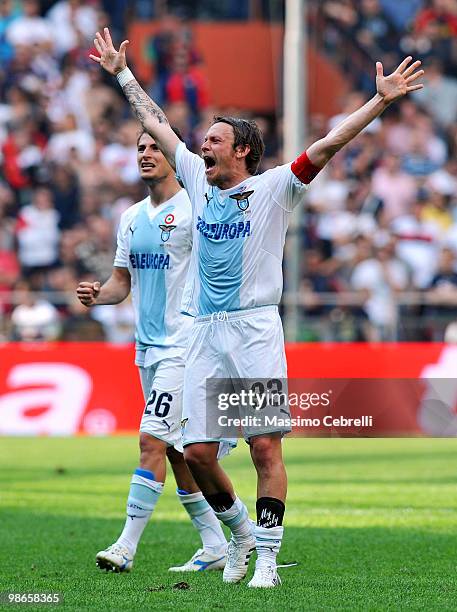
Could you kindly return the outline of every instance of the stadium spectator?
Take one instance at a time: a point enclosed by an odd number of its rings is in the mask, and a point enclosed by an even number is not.
[[[127,121],[122,124],[115,137],[115,141],[107,143],[100,151],[100,162],[110,170],[118,174],[124,183],[129,184],[138,182],[137,155],[137,149],[136,144],[138,129],[138,124],[134,121]]]
[[[413,286],[419,289],[425,289],[430,283],[436,270],[439,245],[438,238],[438,232],[435,225],[424,221],[423,216],[425,201],[421,199],[414,202],[410,212],[393,220],[391,230],[397,241],[396,255],[408,265],[412,273]]]
[[[59,215],[59,229],[64,230],[72,227],[81,220],[79,209],[80,193],[80,186],[76,175],[71,166],[66,166],[62,164],[50,165],[49,171],[52,179],[51,187],[55,208]]]
[[[36,272],[48,270],[57,263],[58,257],[59,231],[58,227],[59,215],[55,208],[52,193],[48,187],[40,187],[34,190],[31,203],[21,208],[17,219],[16,232],[18,243],[18,255],[24,276],[32,275]]]
[[[442,194],[448,196],[452,199],[451,205],[454,209],[457,196],[457,158],[450,156],[450,158],[446,164],[428,176],[424,187],[437,191]]]
[[[167,15],[160,23],[160,29],[149,41],[147,49],[149,58],[153,64],[155,73],[151,91],[163,105],[166,101],[166,83],[172,67],[175,40],[176,32],[179,27],[179,21],[175,16]]]
[[[395,26],[399,32],[405,31],[415,18],[418,12],[422,7],[424,3],[424,0],[401,0],[401,3],[397,0],[380,0],[381,6],[391,21]]]
[[[451,248],[443,248],[441,252],[438,269],[429,286],[428,301],[432,303],[457,307],[457,257]]]
[[[327,16],[340,22],[348,28],[354,26],[357,20],[357,14],[352,0],[327,0],[322,3],[324,12]]]
[[[15,300],[17,304],[11,315],[11,340],[28,341],[44,340],[48,341],[57,339],[60,331],[60,320],[59,313],[51,303],[44,299],[37,299],[36,295],[31,286],[27,281],[20,281],[16,284],[15,291]]]
[[[12,21],[6,30],[6,37],[8,42],[15,47],[20,46],[28,46],[37,45],[39,48],[49,50],[53,49],[54,34],[50,25],[45,18],[40,16],[40,5],[38,0],[22,0],[22,15]]]
[[[417,99],[418,104],[424,107],[442,128],[446,128],[455,123],[457,116],[457,80],[455,76],[445,75],[443,71],[442,63],[436,59],[427,61],[427,75],[425,81],[428,87],[421,92],[418,92]]]
[[[150,39],[148,47],[149,56],[154,66],[155,76],[151,91],[164,104],[183,100],[189,98],[194,104],[192,97],[199,98],[191,91],[187,92],[181,91],[187,87],[191,90],[197,87],[202,89],[206,85],[198,67],[201,59],[194,45],[192,32],[185,20],[175,15],[167,15],[161,20],[159,31]],[[187,80],[183,77],[187,74]],[[171,85],[169,82],[172,76]]]
[[[405,100],[400,107],[400,117],[388,118],[383,124],[382,133],[385,145],[388,151],[401,156],[404,171],[405,160],[412,156],[416,156],[421,163],[416,166],[411,165],[411,173],[426,174],[435,171],[445,164],[448,154],[447,146],[443,138],[439,135],[437,126],[430,117],[422,112],[415,104]]]
[[[209,104],[209,94],[207,81],[200,65],[196,63],[190,64],[187,51],[185,49],[175,54],[171,71],[165,83],[166,100],[170,103],[185,102],[190,109],[191,115],[192,125],[195,125],[198,121],[200,114]]]
[[[397,217],[408,213],[413,202],[416,196],[418,187],[416,182],[410,175],[401,169],[401,159],[398,155],[390,154],[386,154],[383,158],[380,166],[373,172],[371,185],[372,189],[372,193],[382,201],[382,212],[384,221],[388,223]]]
[[[426,291],[426,302],[428,305],[425,311],[425,315],[431,320],[432,340],[437,341],[442,341],[444,336],[447,325],[455,319],[457,311],[457,258],[453,250],[449,248],[443,248],[440,254],[439,259],[438,269]]]
[[[5,178],[11,188],[16,192],[18,196],[23,196],[27,188],[31,187],[34,181],[37,177],[40,166],[44,158],[43,149],[43,140],[40,134],[35,132],[36,126],[33,122],[28,121],[25,123],[21,123],[8,135],[3,144],[2,150],[3,156],[3,169]]]
[[[411,149],[411,140],[412,134],[417,124],[419,118],[420,112],[413,100],[403,100],[399,105],[398,109],[398,114],[385,118],[383,122],[383,132],[385,145],[389,152],[400,155],[406,154]]]
[[[370,59],[379,58],[384,58],[387,53],[394,53],[394,56],[389,61],[393,63],[397,60],[395,51],[397,47],[397,32],[388,16],[383,10],[378,0],[361,0],[357,9],[357,20],[354,26],[354,35],[356,40],[362,49],[366,52]]]
[[[324,214],[319,215],[315,229],[316,236],[323,244],[324,252],[342,261],[348,260],[352,255],[354,247],[354,240],[360,236],[372,236],[375,232],[377,227],[375,219],[372,213],[363,210],[364,203],[369,193],[369,182],[366,180],[361,183],[354,182],[350,187],[344,207],[326,210]]]
[[[92,161],[95,154],[95,144],[91,133],[78,128],[75,116],[69,112],[61,121],[55,123],[54,132],[50,138],[47,145],[46,154],[48,161],[56,163],[67,163],[71,161]]]
[[[422,214],[422,218],[424,222],[435,228],[436,234],[441,243],[452,226],[454,221],[450,207],[450,199],[445,195],[436,191],[431,190],[424,192],[425,199]]]
[[[410,175],[419,179],[424,178],[436,171],[445,161],[446,152],[440,145],[440,141],[436,138],[433,140],[429,138],[426,131],[417,126],[410,133],[409,150],[402,156],[402,166],[404,171]],[[438,148],[433,147],[434,143]]]
[[[451,75],[454,71],[452,60],[456,59],[454,42],[457,35],[457,8],[454,0],[431,0],[417,15],[414,26],[414,33],[429,40],[433,49],[433,53],[434,57],[438,58],[446,65],[446,69]]]
[[[304,322],[300,334],[300,341],[314,340],[323,341],[331,341],[335,339],[336,331],[330,321],[335,318],[336,304],[329,304],[324,301],[323,294],[335,294],[338,290],[343,288],[341,280],[337,276],[336,272],[337,268],[334,264],[334,260],[325,257],[324,253],[319,248],[312,248],[304,252],[303,267],[304,272],[300,287],[301,303],[303,307]]]
[[[130,21],[134,7],[131,5],[136,3],[129,0],[102,0],[102,6],[105,13],[109,16],[114,34],[119,39],[124,37],[126,26]],[[93,38],[93,30],[91,33],[91,38]],[[148,2],[151,6],[154,3]],[[105,18],[104,23],[108,22]]]
[[[311,184],[308,193],[308,198],[307,203],[309,208],[316,216],[318,226],[317,233],[320,239],[325,240],[331,239],[329,233],[332,225],[332,221],[334,213],[345,209],[351,186],[343,165],[335,160],[326,167],[316,178]]]
[[[97,27],[97,14],[95,8],[86,0],[60,0],[47,12],[46,17],[53,31],[53,38],[57,55],[62,56],[80,46],[81,44],[87,46],[88,42],[92,40],[93,34]]]
[[[408,288],[408,271],[406,265],[395,256],[393,242],[377,247],[373,253],[355,266],[351,276],[351,287],[361,293],[364,299],[364,308],[375,331],[371,339],[377,341],[393,341],[397,336],[398,312],[396,301],[396,295],[401,291]]]

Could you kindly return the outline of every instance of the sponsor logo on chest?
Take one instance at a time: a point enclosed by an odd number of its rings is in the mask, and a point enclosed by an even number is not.
[[[129,256],[130,262],[133,269],[146,269],[159,270],[170,269],[170,255],[162,253],[130,253]]]
[[[197,221],[196,228],[204,237],[215,240],[232,240],[240,238],[244,239],[251,235],[251,225],[250,221],[240,221],[229,223],[207,223],[199,216]]]

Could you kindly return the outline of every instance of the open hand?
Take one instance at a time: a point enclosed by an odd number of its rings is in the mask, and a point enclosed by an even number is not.
[[[418,60],[410,64],[413,58],[409,55],[401,63],[393,73],[387,76],[383,75],[383,66],[381,62],[376,62],[376,84],[377,92],[384,100],[387,105],[409,93],[423,88],[424,84],[413,84],[416,80],[424,74],[424,70],[417,70],[422,62]]]
[[[100,57],[90,54],[89,57],[94,61],[98,63],[108,72],[113,75],[116,75],[123,70],[127,66],[126,59],[126,49],[129,42],[128,40],[124,40],[121,44],[118,52],[114,47],[108,27],[104,27],[104,37],[98,31],[94,40],[94,44],[100,56]]]
[[[82,304],[88,307],[96,304],[96,300],[100,292],[100,282],[97,281],[92,283],[90,282],[80,282],[77,288],[76,292],[78,298]]]

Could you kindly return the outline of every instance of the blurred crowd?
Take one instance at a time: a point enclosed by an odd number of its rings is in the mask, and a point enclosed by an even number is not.
[[[319,44],[341,66],[353,86],[338,115],[329,119],[318,115],[310,118],[309,143],[319,138],[367,99],[373,89],[373,61],[382,58],[386,72],[410,51],[426,63],[426,89],[392,107],[331,161],[310,186],[302,227],[301,340],[441,340],[457,314],[457,87],[456,70],[457,0],[330,0],[317,3],[310,12],[310,24],[321,38]],[[22,340],[42,339],[131,341],[134,319],[130,302],[88,310],[75,299],[75,288],[80,280],[106,280],[111,272],[118,221],[124,209],[145,196],[144,186],[139,182],[136,163],[137,126],[115,82],[88,58],[96,29],[109,24],[118,40],[124,37],[127,17],[150,18],[162,3],[89,0],[23,1],[0,0],[0,338]],[[185,9],[189,3],[176,1],[177,14],[163,17],[158,31],[148,42],[146,50],[155,77],[144,85],[183,134],[188,146],[196,151],[211,117],[218,112],[238,113],[237,109],[212,108],[203,62],[195,45]],[[261,171],[282,162],[282,126],[280,118],[252,114],[263,130],[267,150]],[[262,3],[219,2],[237,19],[235,8],[250,4],[262,12]],[[350,47],[358,60],[346,64]],[[193,3],[201,9],[211,3]]]
[[[408,53],[422,60],[426,73],[423,80],[425,88],[391,107],[356,139],[341,151],[312,184],[309,194],[305,227],[302,294],[304,305],[303,338],[351,340],[443,340],[457,316],[457,0],[403,0],[399,3],[388,0],[327,0],[313,13],[312,18],[329,53],[340,64],[353,87],[343,104],[342,112],[328,121],[315,116],[309,141],[315,140],[357,108],[374,92],[374,62],[381,59],[385,73],[390,73]]]
[[[409,54],[420,57],[426,64],[432,63],[438,72],[454,77],[457,57],[457,0],[326,0],[320,2],[312,0],[312,13],[315,26],[324,26],[325,36],[322,42],[338,61],[343,63],[355,87],[373,91],[372,62],[381,59],[388,70],[395,68],[401,58]]]

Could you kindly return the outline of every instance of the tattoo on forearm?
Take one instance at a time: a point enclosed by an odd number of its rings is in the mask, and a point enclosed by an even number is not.
[[[136,80],[132,80],[123,86],[123,90],[125,95],[133,109],[137,117],[143,126],[146,120],[152,117],[156,118],[159,123],[169,123],[164,113],[159,106],[152,101]]]

